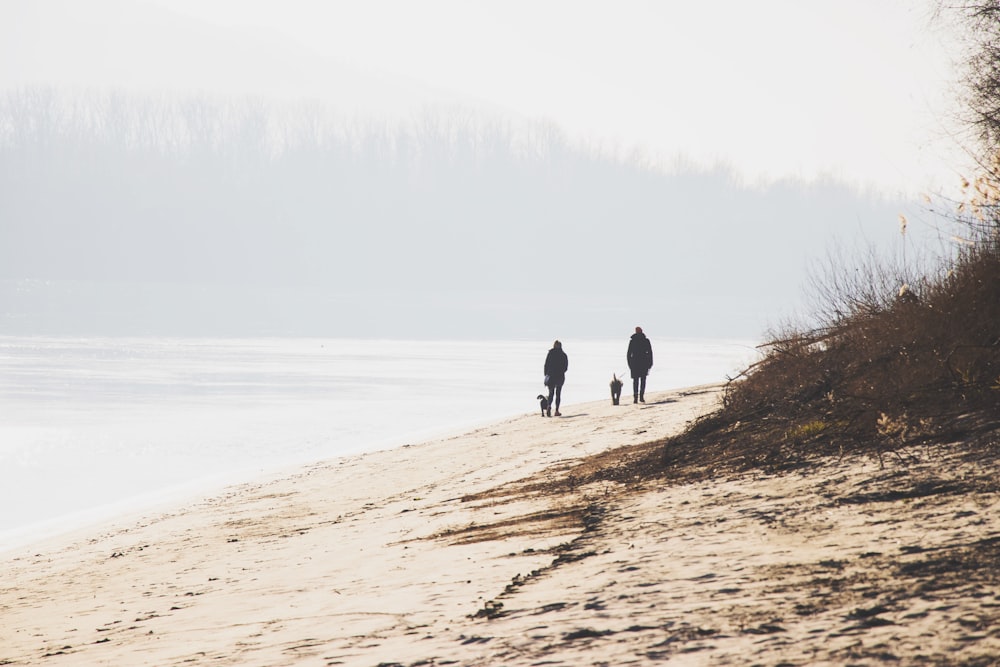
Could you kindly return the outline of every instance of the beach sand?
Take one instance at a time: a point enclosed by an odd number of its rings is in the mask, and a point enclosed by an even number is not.
[[[334,460],[227,489],[192,504],[111,522],[0,555],[0,665],[442,665],[809,664],[997,664],[1000,660],[1000,519],[994,467],[934,449],[887,460],[842,459],[780,474],[749,473],[678,484],[663,479],[630,489],[606,482],[552,492],[545,487],[587,456],[668,436],[717,404],[719,386],[650,394],[647,405],[596,403],[564,406],[562,419],[526,414],[454,437]]]

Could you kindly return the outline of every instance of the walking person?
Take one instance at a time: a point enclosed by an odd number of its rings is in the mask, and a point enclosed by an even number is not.
[[[643,332],[641,327],[637,326],[634,333],[630,339],[627,352],[627,361],[633,381],[633,390],[634,398],[633,403],[645,402],[644,397],[646,385],[646,378],[653,365],[653,355],[650,341]]]
[[[547,354],[544,365],[545,385],[549,388],[548,401],[548,416],[552,417],[552,407],[555,406],[555,416],[561,416],[559,409],[561,401],[561,392],[565,379],[565,375],[568,369],[568,357],[562,349],[562,345],[559,340],[555,340],[552,347]]]

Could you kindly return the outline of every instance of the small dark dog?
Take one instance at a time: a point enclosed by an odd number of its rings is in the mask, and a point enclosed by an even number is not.
[[[620,405],[620,397],[623,385],[622,379],[617,378],[616,374],[613,374],[613,378],[610,384],[613,405]]]
[[[537,398],[540,404],[541,414],[543,417],[547,416],[551,417],[551,412],[549,402],[546,396],[539,394]]]

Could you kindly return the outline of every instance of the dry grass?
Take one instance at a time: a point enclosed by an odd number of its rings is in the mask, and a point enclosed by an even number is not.
[[[683,480],[730,472],[757,470],[772,472],[802,467],[820,458],[859,454],[903,460],[917,456],[923,446],[961,446],[972,456],[996,457],[1000,452],[1000,245],[994,237],[982,240],[955,260],[949,270],[900,297],[877,302],[869,298],[856,299],[850,312],[813,330],[786,333],[767,344],[763,358],[727,385],[722,409],[699,420],[682,434],[664,441],[625,448],[602,455],[601,461],[586,461],[564,479],[565,486],[605,480],[633,484],[656,477]]]

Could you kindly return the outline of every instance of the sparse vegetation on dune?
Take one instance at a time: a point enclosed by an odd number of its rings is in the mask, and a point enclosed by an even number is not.
[[[659,466],[648,460],[646,473],[667,468],[674,457],[697,456],[706,467],[786,467],[814,457],[850,453],[907,456],[915,445],[959,441],[995,449],[1000,445],[996,430],[1000,429],[1000,248],[994,238],[985,238],[961,254],[939,279],[927,279],[918,288],[906,287],[886,304],[859,298],[853,310],[837,320],[811,330],[790,332],[767,343],[764,358],[727,386],[723,407],[665,446]]]
[[[795,468],[818,458],[854,454],[903,459],[919,455],[921,446],[958,443],[972,455],[1000,456],[1000,245],[995,226],[959,255],[937,279],[929,278],[883,302],[857,297],[851,311],[816,328],[784,331],[765,345],[762,359],[727,384],[721,409],[697,421],[678,437],[628,450],[612,463],[591,472],[592,478],[625,481],[656,477],[679,479],[756,469],[771,471]]]

